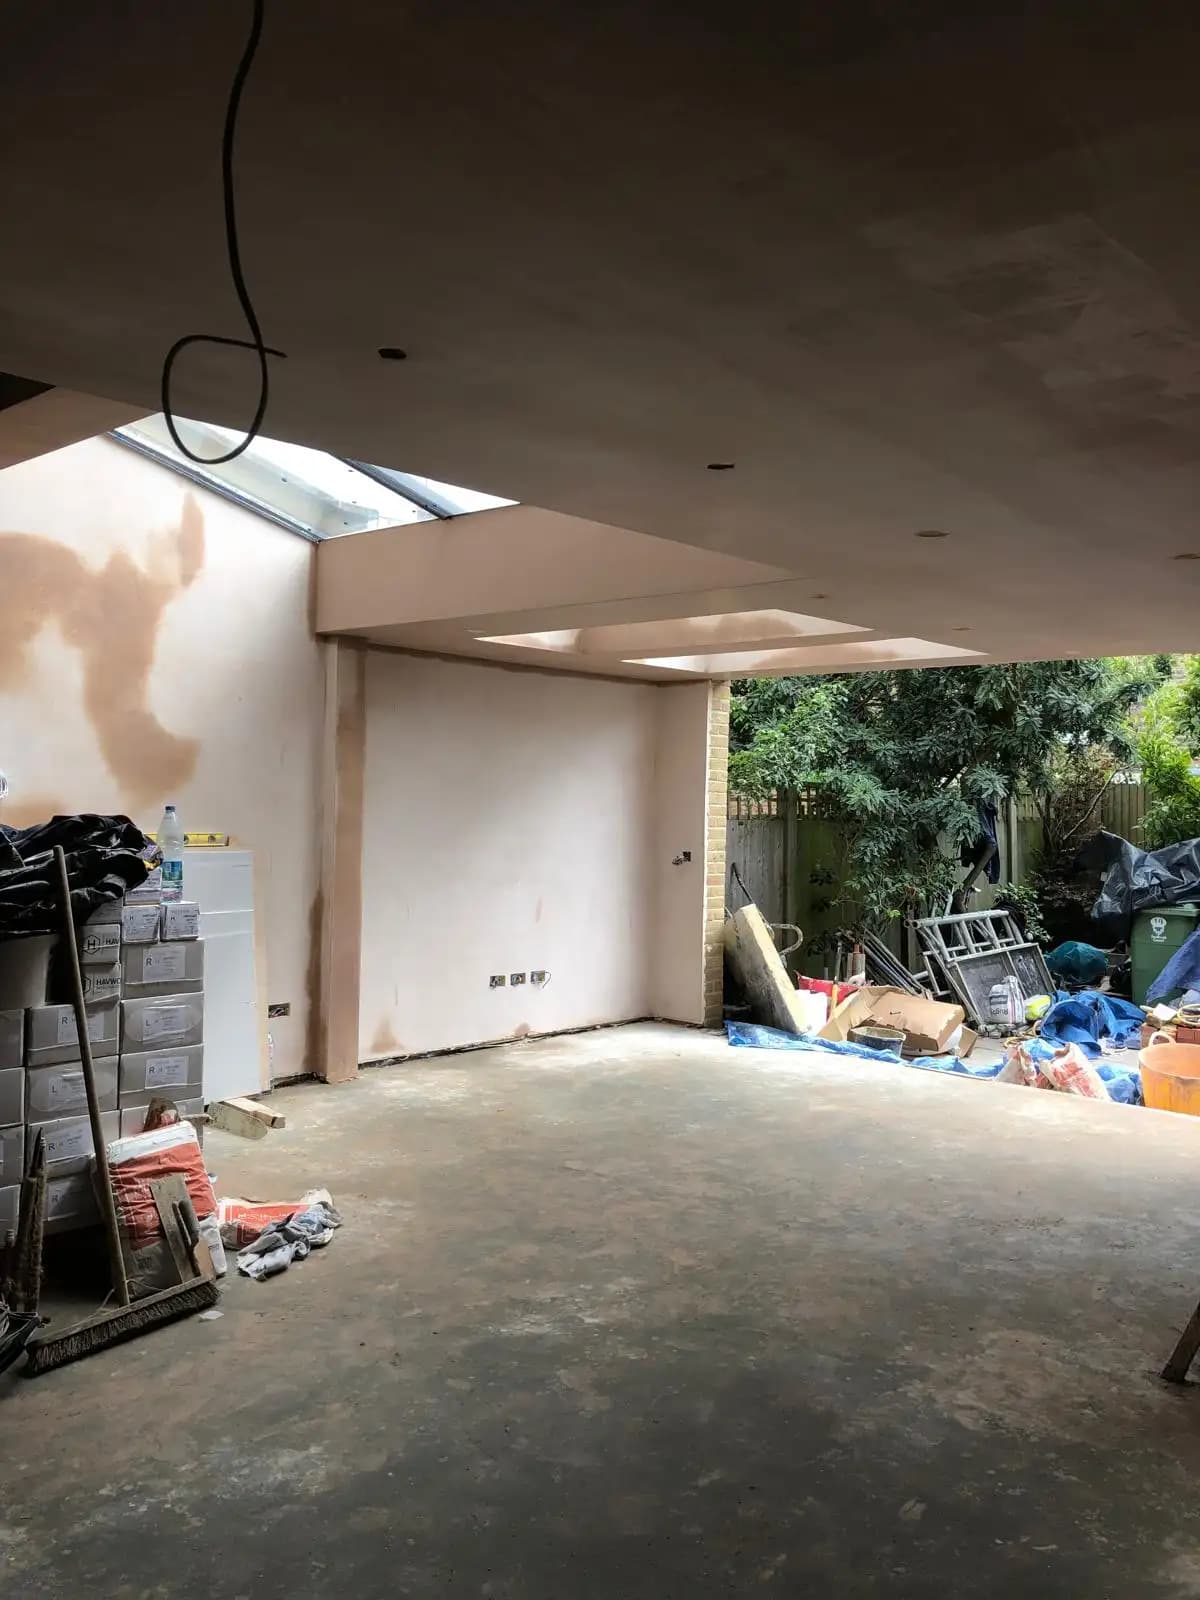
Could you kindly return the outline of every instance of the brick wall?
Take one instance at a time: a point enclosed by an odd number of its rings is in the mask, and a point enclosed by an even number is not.
[[[728,760],[730,689],[728,683],[712,683],[710,687],[708,729],[705,866],[705,946],[704,1001],[705,1025],[716,1027],[722,1022],[724,949],[723,932],[725,903],[726,823],[728,799]]]

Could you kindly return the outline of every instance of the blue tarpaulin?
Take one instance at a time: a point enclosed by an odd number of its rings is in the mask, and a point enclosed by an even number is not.
[[[1145,1017],[1141,1009],[1125,999],[1095,991],[1084,991],[1070,997],[1059,991],[1055,1003],[1042,1020],[1040,1033],[1042,1039],[1056,1046],[1069,1043],[1078,1044],[1090,1058],[1095,1059],[1102,1055],[1101,1039],[1109,1039],[1113,1048],[1136,1048]]]
[[[994,1078],[1003,1066],[1002,1060],[975,1067],[953,1056],[921,1057],[906,1059],[893,1052],[876,1050],[848,1042],[823,1040],[811,1035],[797,1035],[755,1024],[727,1021],[725,1025],[729,1043],[738,1046],[776,1050],[800,1051],[815,1055],[829,1057],[839,1056],[953,1073],[980,1078]]]
[[[1152,1004],[1200,986],[1200,928],[1197,928],[1173,954],[1147,991],[1147,1003]]]
[[[727,1020],[725,1027],[729,1044],[740,1047],[801,1052],[828,1059],[844,1057],[918,1068],[985,1080],[995,1078],[1003,1068],[1003,1059],[975,1065],[952,1056],[905,1058],[893,1052],[879,1051],[848,1042],[822,1040],[812,1035],[798,1035],[755,1024]],[[1141,1030],[1142,1011],[1119,998],[1096,993],[1072,997],[1062,996],[1046,1018],[1060,1012],[1061,1029],[1082,1035],[1078,1038],[1059,1037],[1050,1041],[1044,1036],[1026,1041],[1026,1048],[1034,1060],[1046,1060],[1064,1043],[1078,1043],[1089,1054],[1101,1054],[1096,1035],[1090,1031],[1091,1024],[1105,1022],[1110,1036]],[[1102,1061],[1096,1069],[1113,1101],[1133,1105],[1142,1104],[1140,1071],[1136,1068]],[[1084,1006],[1080,1018],[1065,1010],[1081,1001],[1100,1001],[1110,1015],[1106,1017],[1098,1007]]]

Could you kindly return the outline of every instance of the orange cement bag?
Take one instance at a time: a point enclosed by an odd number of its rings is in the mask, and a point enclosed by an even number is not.
[[[332,1206],[332,1197],[325,1188],[306,1192],[299,1200],[287,1202],[266,1202],[238,1197],[224,1197],[218,1203],[218,1219],[223,1243],[232,1248],[243,1249],[259,1237],[265,1230],[322,1201]]]
[[[177,1175],[183,1178],[198,1219],[214,1214],[217,1204],[205,1167],[195,1128],[188,1122],[179,1122],[110,1143],[107,1148],[115,1202],[122,1235],[135,1248],[161,1237],[161,1225],[150,1186],[157,1179]]]

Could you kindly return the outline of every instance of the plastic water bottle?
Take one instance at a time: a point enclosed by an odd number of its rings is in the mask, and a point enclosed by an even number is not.
[[[167,901],[177,901],[183,899],[183,856],[185,836],[174,805],[167,804],[158,830],[157,843],[162,853],[161,877],[162,885],[162,900]]]

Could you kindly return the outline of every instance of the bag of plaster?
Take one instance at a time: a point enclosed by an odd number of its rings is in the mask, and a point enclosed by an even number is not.
[[[1093,1064],[1077,1045],[1070,1044],[1062,1047],[1041,1063],[1041,1070],[1056,1090],[1095,1100],[1110,1100],[1108,1088]]]
[[[1015,1040],[1007,1049],[1003,1067],[993,1081],[1011,1083],[1044,1089],[1053,1089],[1053,1085],[1043,1073],[1039,1064],[1025,1044]]]
[[[162,1227],[150,1184],[159,1179],[175,1175],[183,1179],[196,1214],[202,1238],[209,1246],[215,1273],[220,1277],[226,1270],[226,1260],[216,1220],[217,1203],[205,1166],[195,1128],[189,1122],[179,1122],[115,1141],[108,1146],[108,1158],[120,1233],[132,1295],[138,1296],[178,1283],[179,1273]]]
[[[217,1217],[224,1245],[232,1249],[243,1250],[268,1229],[315,1205],[322,1204],[332,1208],[332,1197],[328,1189],[309,1190],[297,1200],[286,1202],[266,1202],[238,1197],[224,1197],[218,1202]]]

